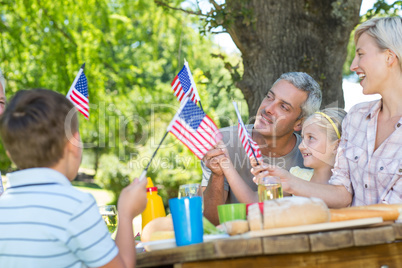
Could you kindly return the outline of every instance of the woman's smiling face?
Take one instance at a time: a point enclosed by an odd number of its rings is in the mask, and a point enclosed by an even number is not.
[[[387,51],[381,50],[378,46],[374,38],[367,34],[368,33],[363,33],[358,40],[356,46],[356,50],[354,59],[350,67],[350,70],[356,73],[359,77],[361,86],[363,87],[363,94],[370,94],[381,93],[380,91],[383,85],[384,81],[386,81],[388,72],[387,71]]]

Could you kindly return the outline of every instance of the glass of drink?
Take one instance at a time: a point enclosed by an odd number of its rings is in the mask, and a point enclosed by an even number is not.
[[[101,215],[105,222],[107,227],[108,227],[109,232],[112,234],[114,233],[117,227],[117,213],[116,206],[112,205],[106,205],[102,206],[99,206],[99,210]]]
[[[283,198],[283,194],[281,182],[279,177],[273,176],[267,176],[260,178],[258,181],[258,196],[259,202],[263,202],[266,200],[270,200],[279,198]]]
[[[179,187],[178,198],[190,197],[194,197],[198,196],[201,197],[202,203],[202,212],[204,207],[203,204],[203,194],[202,189],[200,184],[186,184],[184,185],[180,185]]]
[[[184,185],[180,185],[179,187],[178,198],[188,197],[201,196],[202,198],[202,190],[200,184],[186,184]]]

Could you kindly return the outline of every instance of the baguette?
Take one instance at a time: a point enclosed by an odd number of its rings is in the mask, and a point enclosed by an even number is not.
[[[366,218],[378,217],[382,217],[384,222],[385,221],[393,221],[399,218],[399,212],[396,210],[384,210],[362,209],[357,209],[347,208],[345,209],[332,209],[330,210],[331,216],[331,222],[343,221],[350,220]]]
[[[248,213],[247,218],[250,230],[253,231],[258,230],[262,230],[263,228],[261,211],[258,203],[253,203],[255,204],[251,204],[248,208]]]
[[[264,202],[264,208],[263,225],[264,229],[287,227],[320,223],[329,222],[330,218],[330,213],[328,207],[321,199],[315,198],[310,198],[295,196],[293,197],[285,197],[281,199],[271,200]]]
[[[336,221],[340,221],[357,219],[375,217],[382,217],[384,221],[393,221],[402,219],[402,204],[374,204],[372,205],[358,206],[341,209],[330,209],[331,215],[331,222]]]

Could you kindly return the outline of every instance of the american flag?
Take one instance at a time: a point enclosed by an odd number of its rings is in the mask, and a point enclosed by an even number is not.
[[[88,90],[87,79],[84,73],[84,69],[85,65],[84,63],[77,75],[66,97],[75,105],[79,112],[81,112],[88,120],[89,116],[89,109]]]
[[[193,79],[187,62],[186,60],[183,67],[181,70],[176,76],[171,84],[172,88],[173,91],[175,95],[180,102],[184,100],[187,96],[194,102],[200,101],[200,98],[197,91],[194,80]]]
[[[238,117],[238,132],[239,138],[249,158],[250,157],[255,157],[258,163],[259,162],[263,162],[260,149],[258,145],[255,141],[253,141],[251,136],[248,132],[241,118],[236,102],[233,102],[233,103],[235,107],[236,113]]]
[[[205,114],[203,110],[194,103],[191,99],[187,99],[186,103],[182,105],[168,126],[167,131],[171,132],[174,135],[185,145],[201,160],[206,153],[206,152],[218,143],[222,136],[214,122]]]

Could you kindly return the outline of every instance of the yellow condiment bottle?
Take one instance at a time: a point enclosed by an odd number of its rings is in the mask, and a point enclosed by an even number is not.
[[[157,187],[154,187],[151,179],[148,176],[147,193],[147,201],[148,201],[145,209],[142,213],[142,228],[144,228],[147,223],[156,218],[161,217],[165,217],[166,215],[165,209],[163,203],[162,198],[158,195],[157,191]]]

